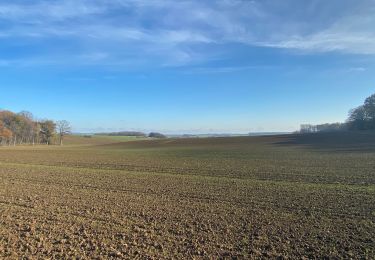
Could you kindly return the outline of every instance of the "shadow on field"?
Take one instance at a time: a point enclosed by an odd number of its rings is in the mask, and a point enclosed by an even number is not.
[[[279,141],[274,143],[274,144],[282,146],[300,146],[311,149],[316,150],[322,150],[332,152],[375,152],[375,132],[362,131],[364,132],[346,132],[326,133],[304,134],[298,134],[279,136]]]

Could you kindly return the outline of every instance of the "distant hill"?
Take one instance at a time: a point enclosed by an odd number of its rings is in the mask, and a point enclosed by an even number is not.
[[[277,135],[292,134],[292,132],[251,132],[247,135],[250,136],[270,136]]]
[[[165,138],[167,137],[163,134],[155,132],[151,132],[149,135],[150,138]]]
[[[96,133],[93,135],[108,136],[130,136],[143,137],[147,137],[147,134],[143,133],[144,132],[132,131],[120,131],[122,132],[118,132],[102,133]]]
[[[175,138],[200,138],[219,137],[236,137],[255,136],[267,136],[278,135],[291,134],[291,132],[254,132],[246,134],[224,133],[220,133],[202,134],[183,134],[177,135],[179,134],[172,135],[168,135],[168,137]]]

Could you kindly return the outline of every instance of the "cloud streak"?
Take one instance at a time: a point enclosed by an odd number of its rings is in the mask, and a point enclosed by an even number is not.
[[[74,61],[86,64],[95,64],[99,63],[119,65],[123,60],[149,66],[181,66],[204,63],[212,59],[219,59],[233,51],[232,44],[240,44],[248,48],[257,47],[285,49],[309,54],[319,52],[335,52],[343,54],[358,54],[375,55],[375,19],[372,15],[375,11],[374,0],[364,0],[359,4],[349,0],[316,1],[312,4],[307,4],[297,0],[275,1],[267,0],[263,1],[227,0],[216,1],[122,0],[78,0],[44,1],[11,1],[0,4],[0,40],[10,49],[16,49],[15,39],[21,39],[30,50],[27,59],[36,54],[35,50],[54,42],[54,47],[48,47],[43,54],[51,59],[64,59],[68,62]],[[3,57],[0,57],[4,66],[14,64]],[[68,44],[72,48],[60,48]],[[213,49],[221,49],[217,53]]]

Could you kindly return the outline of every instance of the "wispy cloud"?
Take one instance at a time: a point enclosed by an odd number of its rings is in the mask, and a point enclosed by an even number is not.
[[[375,33],[373,36],[369,33],[351,33],[331,32],[320,32],[316,34],[304,36],[295,36],[288,39],[277,41],[265,42],[261,42],[253,43],[261,46],[279,48],[300,50],[310,52],[336,52],[358,54],[375,54]]]
[[[56,2],[48,1],[33,1],[33,3],[29,3],[25,1],[24,4],[6,3],[0,4],[0,16],[2,19],[17,20],[20,18],[28,18],[33,20],[30,22],[34,22],[37,20],[49,19],[54,20],[63,20],[81,16],[86,15],[98,14],[105,11],[105,5],[100,5],[98,1],[94,4],[92,4],[96,1],[88,2],[90,1],[80,0],[76,1],[70,0],[65,0]]]
[[[346,71],[349,72],[363,72],[367,70],[366,68],[362,67],[354,67],[350,68]]]
[[[187,69],[183,71],[183,73],[188,74],[216,74],[229,73],[242,71],[259,70],[261,70],[270,69],[274,67],[268,66],[224,66],[220,67],[196,67]]]
[[[358,54],[375,54],[375,31],[372,29],[375,28],[375,17],[371,14],[375,12],[375,1],[374,4],[367,6],[368,10],[362,10],[361,14],[355,13],[347,16],[343,18],[339,17],[331,24],[325,28],[309,33],[301,31],[300,34],[288,36],[283,36],[278,39],[258,43],[259,45],[278,48],[295,49],[313,52],[336,52]]]
[[[61,62],[82,61],[86,64],[95,64],[100,62],[116,64],[130,63],[149,64],[160,66],[177,66],[201,63],[210,59],[218,53],[228,53],[235,51],[231,44],[241,44],[250,48],[254,46],[302,51],[306,53],[327,52],[336,52],[346,54],[362,54],[375,55],[375,19],[373,15],[375,11],[375,4],[373,0],[364,0],[359,3],[347,0],[333,0],[329,2],[318,0],[307,3],[296,0],[285,0],[282,4],[278,1],[255,1],[235,0],[203,1],[187,0],[180,1],[162,0],[69,0],[53,1],[38,0],[34,1],[4,2],[0,4],[0,37],[3,46],[16,49],[15,38],[21,38],[24,45],[28,45],[29,53],[27,59],[33,56],[35,48],[39,49],[48,46],[42,55],[49,56],[51,60],[61,58]],[[10,62],[2,62],[2,66],[15,64]],[[213,53],[213,49],[220,48],[220,52]],[[71,48],[59,48],[68,44]]]

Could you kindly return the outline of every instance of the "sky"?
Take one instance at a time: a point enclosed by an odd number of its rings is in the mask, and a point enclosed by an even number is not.
[[[91,132],[133,130],[172,133],[238,133],[297,130],[300,124],[307,123],[344,122],[350,109],[359,106],[365,98],[375,92],[375,0],[216,0],[33,0],[2,0],[0,4],[0,108],[17,112],[25,110],[32,112],[36,117],[70,121],[75,132]]]

